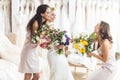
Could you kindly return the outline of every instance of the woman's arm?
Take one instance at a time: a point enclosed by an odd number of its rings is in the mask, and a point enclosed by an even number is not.
[[[32,26],[32,35],[33,35],[36,33],[34,32],[38,30],[38,23],[39,22],[35,21]]]
[[[33,35],[36,33],[34,32],[38,30],[38,23],[39,22],[35,21],[32,26],[32,35]],[[38,40],[37,45],[40,43]]]
[[[64,45],[58,45],[53,47],[56,49],[63,49]]]
[[[110,42],[108,40],[104,40],[102,46],[101,44],[102,51],[102,55],[98,55],[93,53],[88,53],[89,56],[93,56],[102,61],[105,62],[108,60],[109,49],[110,47]]]

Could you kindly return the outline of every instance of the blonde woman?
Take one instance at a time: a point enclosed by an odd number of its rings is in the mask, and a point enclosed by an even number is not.
[[[65,58],[65,54],[58,54],[57,51],[58,47],[59,49],[63,49],[64,46],[62,45],[54,46],[53,44],[52,48],[48,51],[48,61],[50,69],[50,76],[49,80],[74,80],[72,73],[69,68],[69,66],[66,56]],[[49,17],[48,24],[52,27],[50,28],[55,28],[53,22],[56,16],[54,8],[51,8],[51,12]],[[52,22],[52,26],[51,24]]]

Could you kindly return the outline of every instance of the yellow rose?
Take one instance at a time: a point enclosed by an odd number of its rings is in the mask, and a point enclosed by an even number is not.
[[[83,44],[86,46],[88,46],[88,42],[85,40],[84,39]]]
[[[78,50],[82,53],[85,53],[86,49],[84,48],[82,48]]]
[[[45,30],[44,32],[43,30],[42,34],[46,34]]]
[[[84,40],[80,39],[80,43],[84,42],[82,41]]]
[[[75,43],[74,42],[73,46],[76,50],[77,49],[80,47]]]

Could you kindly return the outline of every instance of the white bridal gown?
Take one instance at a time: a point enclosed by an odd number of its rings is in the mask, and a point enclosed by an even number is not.
[[[50,79],[48,80],[74,80],[74,79],[69,67],[68,62],[64,54],[59,55],[56,51],[57,50],[53,50],[55,49],[53,48],[49,50],[48,53],[48,60],[50,68]]]
[[[82,2],[79,0],[77,0],[76,5],[77,6],[76,9],[75,19],[72,26],[71,25],[71,29],[70,29],[72,34],[75,35],[72,37],[75,37],[79,35],[81,33],[86,31],[84,21],[84,14],[85,16],[84,11],[84,6],[82,6]]]
[[[102,62],[102,67],[94,72],[90,75],[88,77],[86,80],[120,80],[120,76],[119,78],[120,72],[120,68],[119,70],[120,64],[120,60],[116,62],[116,61],[113,55],[112,55],[114,52],[112,48],[110,51],[110,53],[108,59],[108,61],[106,62]],[[99,54],[102,54],[101,50],[103,49],[101,48],[99,48],[98,51]]]
[[[1,1],[0,6],[0,31],[3,35],[5,32],[5,27],[4,20],[5,22],[4,18],[5,20],[4,15],[4,10],[2,8],[3,3]]]
[[[42,64],[43,62],[42,69],[42,75],[40,80],[74,80],[74,79],[71,72],[69,68],[68,62],[65,56],[66,55],[58,55],[56,51],[57,50],[54,50],[53,46],[51,46],[52,48],[50,50],[42,49]],[[54,23],[49,23],[48,25],[55,28],[54,25]]]

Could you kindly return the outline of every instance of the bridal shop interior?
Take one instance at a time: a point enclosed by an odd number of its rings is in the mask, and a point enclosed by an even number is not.
[[[109,23],[110,27],[110,31],[112,35],[113,39],[113,43],[115,54],[114,54],[117,61],[120,57],[120,32],[119,34],[120,28],[120,0],[0,0],[0,80],[23,80],[23,74],[19,72],[18,73],[18,68],[20,60],[21,51],[23,47],[25,41],[26,33],[26,26],[29,20],[35,15],[37,7],[41,4],[46,4],[55,9],[56,18],[54,22],[54,26],[59,29],[66,30],[71,38],[74,38],[82,33],[84,33],[89,34],[93,32],[96,25],[102,21]],[[84,57],[80,55],[76,55],[76,54],[75,49],[74,51],[70,45],[70,49],[68,46],[70,53],[66,58],[68,61],[70,69],[74,78],[74,80],[86,80],[86,77],[93,71],[100,67],[99,62],[101,62],[93,58],[88,58],[84,56]],[[49,80],[47,76],[49,75],[49,71],[47,59],[47,52],[40,48],[38,48],[41,64],[41,75],[40,80]],[[71,54],[75,54],[75,55],[71,55]]]

